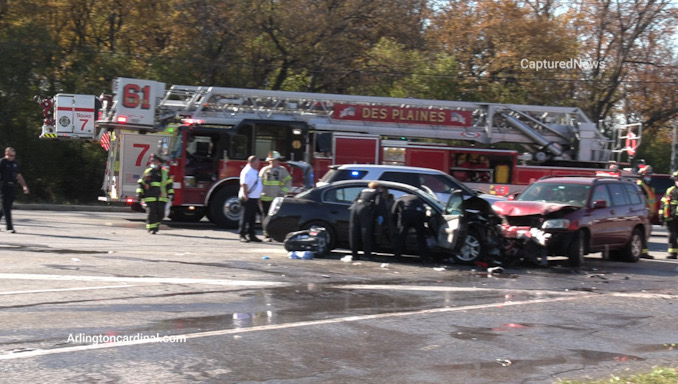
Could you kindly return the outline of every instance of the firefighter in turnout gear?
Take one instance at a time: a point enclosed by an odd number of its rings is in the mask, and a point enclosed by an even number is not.
[[[145,170],[143,175],[138,181],[138,185],[137,192],[138,198],[146,203],[148,212],[148,216],[146,228],[149,233],[154,234],[158,232],[160,224],[164,216],[166,203],[173,198],[174,191],[172,187],[173,181],[169,174],[168,170],[161,166],[164,160],[161,156],[152,154],[150,158],[150,166]]]
[[[267,215],[268,210],[274,198],[285,196],[290,190],[292,178],[286,168],[281,165],[281,156],[279,152],[274,151],[268,153],[266,160],[269,164],[261,169],[259,175],[263,186],[262,193],[260,200],[262,204],[262,214],[263,216]]]
[[[365,260],[372,260],[372,245],[374,238],[375,224],[381,225],[385,222],[388,211],[386,203],[386,190],[376,182],[370,182],[367,187],[361,191],[356,198],[350,208],[349,239],[353,260],[359,260],[358,250],[363,249]]]
[[[673,173],[671,177],[674,181],[674,186],[669,187],[661,201],[661,206],[659,213],[662,224],[666,224],[667,229],[669,233],[669,243],[668,247],[669,259],[678,259],[678,187],[678,171]]]

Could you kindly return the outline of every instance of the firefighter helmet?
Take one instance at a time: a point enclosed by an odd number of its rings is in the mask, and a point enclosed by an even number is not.
[[[678,171],[677,171],[673,172],[673,173],[671,177],[671,179],[676,180],[678,180]]]
[[[279,152],[277,151],[273,151],[268,153],[268,158],[267,156],[266,161],[279,160],[282,158]]]

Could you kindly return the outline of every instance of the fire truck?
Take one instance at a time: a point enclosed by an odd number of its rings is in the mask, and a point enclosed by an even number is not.
[[[502,195],[520,191],[533,180],[552,174],[597,174],[609,161],[617,161],[639,145],[641,130],[636,124],[615,127],[613,138],[606,137],[580,109],[575,108],[362,96],[201,86],[171,85],[151,80],[115,78],[111,94],[98,96],[60,93],[51,98],[37,100],[43,107],[44,120],[40,137],[47,139],[77,139],[99,141],[109,150],[102,200],[135,202],[136,181],[147,165],[150,154],[157,151],[169,157],[175,192],[170,211],[172,220],[199,220],[205,216],[220,227],[237,227],[240,209],[238,196],[239,173],[252,153],[263,159],[271,151],[280,151],[292,173],[294,185],[299,189],[308,188],[326,172],[329,165],[351,163],[423,166],[447,172],[480,191]],[[512,143],[524,151],[492,148],[501,143]]]

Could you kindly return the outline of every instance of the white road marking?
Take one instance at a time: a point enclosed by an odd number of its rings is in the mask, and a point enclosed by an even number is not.
[[[546,293],[560,297],[471,305],[456,307],[443,307],[423,310],[343,317],[338,318],[268,325],[172,335],[166,336],[189,339],[247,333],[271,331],[275,330],[361,321],[452,312],[467,311],[558,302],[605,296],[646,298],[653,297],[675,297],[670,295],[641,293],[605,293],[593,295],[589,292],[573,291],[557,291],[474,288],[423,286],[393,285],[378,285],[351,284],[334,286],[338,288],[357,289],[421,290],[438,291],[502,291],[540,293]],[[264,282],[169,278],[131,278],[55,275],[9,274],[0,274],[0,278],[46,280],[54,280],[148,282],[154,283],[238,285],[255,286],[290,285],[282,282]],[[31,350],[0,355],[0,360],[8,360],[28,358],[41,356],[137,345],[152,344],[158,342],[151,339],[141,339],[112,343],[85,345],[42,350]]]
[[[188,340],[197,338],[266,331],[312,326],[316,326],[387,318],[422,315],[483,309],[556,302],[573,300],[585,297],[592,297],[589,295],[579,295],[556,298],[543,299],[474,305],[459,307],[447,307],[413,311],[378,314],[370,315],[352,316],[330,319],[258,326],[246,328],[240,328],[172,335],[167,336],[184,337]],[[112,343],[84,345],[43,350],[33,350],[0,355],[0,360],[10,360],[83,351],[156,343],[156,341],[143,339]]]
[[[277,287],[290,285],[289,283],[279,282],[252,281],[238,280],[201,279],[199,278],[156,278],[134,277],[117,277],[95,276],[54,275],[28,274],[0,274],[0,279],[33,280],[76,281],[95,281],[135,283],[151,283],[182,284],[194,284],[217,285],[232,286],[255,287]]]
[[[0,295],[6,295],[23,294],[36,293],[55,292],[72,291],[91,290],[108,289],[121,288],[136,287],[133,285],[117,285],[113,286],[87,287],[72,288],[50,289],[36,290],[22,291],[18,291],[0,292]]]

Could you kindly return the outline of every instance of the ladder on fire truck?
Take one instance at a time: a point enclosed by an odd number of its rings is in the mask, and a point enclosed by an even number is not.
[[[44,121],[42,138],[71,137],[99,140],[105,132],[120,129],[152,132],[162,130],[170,123],[180,120],[187,124],[200,124],[218,126],[233,126],[246,119],[301,121],[307,122],[313,130],[372,134],[381,136],[457,140],[489,144],[504,142],[522,144],[532,153],[535,161],[541,162],[549,159],[602,162],[612,160],[613,144],[579,108],[414,99],[231,88],[223,87],[174,85],[165,91],[165,84],[148,80],[117,78],[113,84],[114,98],[103,102],[95,127],[84,133],[70,127],[71,132],[61,127],[61,122],[69,119],[57,115],[60,111],[68,114],[71,119],[82,100],[73,95],[55,95],[55,118]],[[67,97],[69,105],[57,107],[59,97]],[[98,112],[93,96],[86,109]]]

